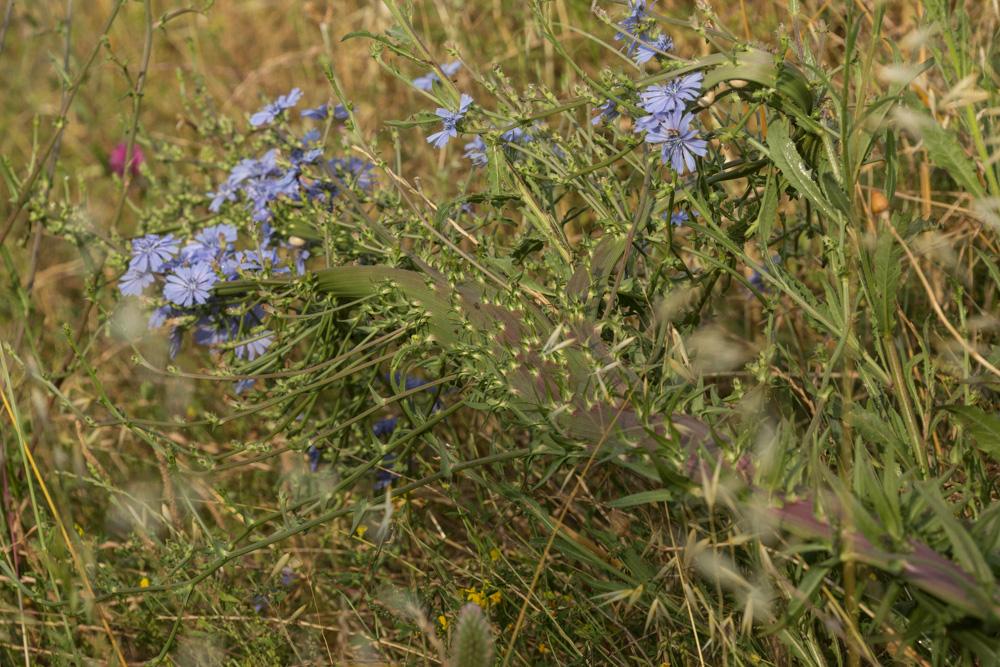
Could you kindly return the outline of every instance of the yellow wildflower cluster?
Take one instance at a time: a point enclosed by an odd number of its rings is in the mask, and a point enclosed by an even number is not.
[[[479,589],[473,587],[462,589],[462,593],[465,600],[476,604],[485,610],[500,604],[502,600],[502,593],[498,590],[488,593],[490,586],[485,584]]]

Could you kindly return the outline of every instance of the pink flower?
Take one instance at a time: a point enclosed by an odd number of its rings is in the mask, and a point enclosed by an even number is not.
[[[109,162],[111,170],[120,177],[124,177],[126,162],[127,146],[127,142],[119,142],[111,152],[109,158]],[[140,166],[144,161],[144,155],[141,149],[138,145],[133,145],[130,170],[133,177],[138,176]]]

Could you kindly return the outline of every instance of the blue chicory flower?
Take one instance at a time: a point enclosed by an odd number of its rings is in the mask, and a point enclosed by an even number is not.
[[[238,233],[236,227],[230,224],[223,223],[206,227],[195,235],[195,240],[207,248],[226,248],[231,243],[236,241]]]
[[[642,65],[656,56],[673,49],[673,41],[668,35],[662,34],[653,42],[645,41],[640,41],[636,49],[634,57],[636,64]]]
[[[440,78],[434,70],[424,75],[416,78],[412,82],[415,87],[421,90],[429,91],[432,90],[434,83],[440,82]],[[456,60],[449,63],[441,64],[440,68],[445,75],[449,77],[454,76],[461,67],[461,62]]]
[[[518,127],[514,127],[500,135],[500,139],[510,144],[522,144],[531,142],[534,138],[533,135],[522,128]]]
[[[683,109],[686,103],[695,99],[699,96],[704,75],[700,71],[672,79],[663,84],[654,85],[650,86],[640,93],[641,106],[650,114],[657,114],[670,113],[677,109]]]
[[[256,382],[256,378],[246,378],[240,380],[235,383],[234,388],[235,393],[239,395],[247,391],[253,387]]]
[[[269,330],[264,330],[259,334],[236,346],[234,351],[237,357],[241,359],[245,358],[249,361],[252,361],[265,353],[274,341]]]
[[[398,422],[398,417],[390,417],[378,420],[373,426],[373,434],[377,437],[387,436],[392,434],[396,427]]]
[[[310,470],[313,472],[317,472],[322,455],[322,450],[313,445],[309,445],[307,449],[307,454]]]
[[[617,41],[626,41],[625,53],[631,57],[635,54],[642,39],[649,39],[643,27],[649,14],[646,0],[628,0],[629,13],[619,24],[620,31],[613,37]]]
[[[685,113],[680,109],[676,109],[657,130],[648,133],[645,138],[646,142],[653,144],[661,144],[661,160],[663,164],[670,164],[674,171],[680,174],[686,171],[694,171],[696,167],[695,157],[707,155],[707,142],[699,137],[695,130],[690,127],[694,117],[690,114]]]
[[[251,600],[252,607],[257,614],[261,614],[268,609],[270,603],[267,597],[262,594],[256,594]]]
[[[134,268],[130,268],[121,278],[119,282],[119,289],[122,294],[128,296],[140,296],[148,286],[154,282],[154,277],[152,273]]]
[[[325,103],[317,107],[303,110],[301,114],[302,117],[320,121],[325,120],[330,112],[328,104]],[[345,120],[349,118],[349,114],[346,108],[343,104],[336,104],[332,111],[333,119],[340,120]]]
[[[302,95],[302,91],[298,88],[294,88],[286,95],[280,96],[273,102],[266,105],[257,112],[252,115],[250,119],[250,124],[255,127],[269,124],[275,120],[284,111],[293,107],[297,104]]]
[[[454,112],[440,107],[436,109],[435,114],[442,119],[443,130],[442,130],[427,137],[427,142],[439,149],[443,148],[452,138],[457,136],[457,132],[456,127],[457,123],[463,119],[473,101],[472,97],[467,94],[463,93],[460,98],[458,110]]]
[[[305,274],[306,268],[305,262],[309,258],[310,254],[309,250],[301,249],[295,255],[295,265],[296,273],[301,276]]]
[[[628,4],[629,10],[629,14],[618,24],[622,31],[615,35],[615,39],[618,40],[625,38],[624,32],[630,35],[635,35],[644,19],[648,16],[648,9],[646,0],[629,0]]]
[[[303,110],[300,114],[302,118],[308,118],[319,121],[325,120],[327,118],[328,110],[328,105],[325,103],[317,107]]]
[[[170,233],[164,236],[157,234],[148,234],[132,241],[132,255],[129,266],[133,269],[144,272],[152,272],[159,271],[165,263],[172,259],[178,251],[178,243]]]
[[[203,304],[208,300],[211,288],[218,280],[210,264],[206,262],[200,262],[190,266],[181,266],[168,275],[163,290],[164,297],[169,301],[179,306],[186,307]]]
[[[214,321],[210,318],[205,317],[199,319],[193,334],[193,339],[196,344],[208,347],[215,346],[227,342],[230,338],[230,327],[220,322]]]
[[[410,390],[418,388],[427,384],[427,381],[420,378],[407,375],[397,372],[395,375],[395,380],[397,384],[402,383],[405,390]],[[386,374],[386,381],[389,382],[393,379],[391,375]]]
[[[609,122],[620,116],[620,112],[618,110],[617,104],[614,100],[608,99],[606,102],[597,107],[599,112],[591,121],[592,125],[597,125],[603,122]]]
[[[475,166],[484,166],[488,164],[489,160],[487,152],[487,146],[480,135],[476,135],[472,141],[465,144],[464,148],[465,150],[464,157],[470,159]]]
[[[380,491],[390,486],[392,482],[401,476],[393,471],[395,463],[396,457],[394,453],[388,453],[383,458],[380,468],[376,471],[374,487],[374,491]]]
[[[349,158],[335,158],[328,161],[325,166],[328,173],[339,181],[348,185],[352,185],[366,191],[371,189],[375,183],[374,177],[371,172],[375,169],[373,164],[360,158],[353,156]]]
[[[636,119],[633,129],[634,133],[645,133],[657,131],[663,123],[667,122],[668,118],[668,113],[655,113]]]
[[[175,358],[179,352],[182,342],[183,330],[179,327],[173,327],[170,331],[168,337],[168,352],[171,359]]]
[[[175,310],[172,306],[166,305],[153,310],[148,320],[147,327],[150,330],[159,328],[165,324],[169,318],[176,316],[179,312]]]

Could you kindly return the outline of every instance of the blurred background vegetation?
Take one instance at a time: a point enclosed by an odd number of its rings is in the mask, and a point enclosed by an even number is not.
[[[875,664],[986,664],[995,651],[995,610],[984,628],[942,604],[938,617],[912,599],[897,609],[844,609],[844,590],[803,566],[798,590],[785,591],[790,625],[806,610],[815,624],[799,628],[812,644],[793,646],[778,621],[765,632],[746,616],[771,605],[748,594],[740,606],[721,603],[728,564],[704,559],[706,544],[733,550],[745,543],[741,525],[714,526],[714,514],[672,518],[658,505],[601,498],[606,472],[586,481],[552,557],[553,582],[537,592],[530,583],[553,523],[573,485],[539,473],[531,490],[487,479],[447,483],[396,503],[398,535],[388,544],[372,536],[380,527],[342,517],[233,562],[188,590],[132,595],[93,605],[73,564],[80,558],[98,590],[151,588],[189,575],[198,558],[191,545],[220,549],[256,515],[281,511],[306,488],[324,490],[302,452],[293,451],[200,476],[184,476],[127,428],[94,428],[82,416],[110,406],[135,414],[156,402],[161,416],[197,418],[220,411],[227,398],[211,384],[161,375],[136,365],[131,352],[135,322],[114,308],[114,271],[40,222],[50,215],[122,247],[135,228],[157,174],[199,155],[197,119],[208,112],[244,125],[247,113],[297,85],[316,103],[330,94],[322,63],[329,62],[353,105],[361,135],[383,148],[392,146],[385,123],[428,107],[427,99],[377,65],[365,40],[341,41],[351,31],[381,33],[395,24],[385,5],[371,0],[231,0],[219,1],[7,0],[3,5],[0,113],[0,224],[6,224],[24,177],[37,167],[44,190],[13,223],[0,251],[0,334],[4,343],[2,383],[10,411],[2,419],[4,554],[0,577],[0,661],[4,664],[112,664],[112,635],[131,664],[163,656],[177,665],[438,664],[431,636],[447,637],[465,601],[485,608],[501,645],[525,603],[529,618],[510,664]],[[955,135],[962,156],[996,155],[996,137],[960,129],[967,110],[992,118],[997,111],[996,2],[887,2],[879,36],[871,36],[874,7],[864,0],[716,0],[708,4],[728,30],[772,51],[786,50],[785,30],[802,31],[818,69],[836,73],[844,52],[846,16],[852,15],[874,62],[926,61],[935,43],[946,61],[914,78],[907,95]],[[934,232],[920,249],[930,288],[965,335],[994,330],[998,279],[996,238],[953,178],[955,163],[935,158],[917,138],[903,134],[892,202],[861,179],[868,210],[934,221]],[[582,80],[537,32],[529,3],[511,0],[414,0],[413,26],[441,63],[457,56],[485,71],[497,66],[518,89],[535,83],[572,95]],[[925,342],[905,348],[909,388],[936,460],[953,463],[940,487],[962,521],[1000,523],[986,510],[997,498],[995,420],[981,422],[980,430],[929,419],[939,391],[931,362],[909,363],[935,349],[952,361],[966,354],[936,328],[921,285],[910,275],[908,337]],[[596,77],[614,56],[587,35],[612,40],[600,10],[617,19],[624,8],[609,2],[551,0],[548,5],[560,40],[582,70]],[[436,153],[416,130],[401,130],[404,174],[432,198],[447,196],[462,159],[457,151]],[[701,344],[748,359],[759,341],[760,307],[748,299],[730,299],[718,308],[725,331],[711,331]],[[219,454],[232,442],[252,442],[265,425],[237,422],[222,430],[178,429],[171,438]],[[125,188],[110,166],[112,149],[129,135],[134,120],[147,169]],[[95,59],[76,92],[53,156],[39,166],[39,153],[54,135],[67,89],[93,54]],[[75,547],[71,554],[34,478],[23,448],[29,448]],[[676,51],[691,59],[714,51],[692,30],[670,28]],[[993,530],[964,545],[995,571],[999,562]],[[966,401],[995,407],[996,378],[960,388]],[[506,424],[470,418],[456,430],[469,439],[494,437]],[[82,618],[34,600],[14,582],[83,607]],[[646,584],[671,590],[677,607],[637,606]],[[694,1],[659,0],[657,12],[684,21],[697,10]],[[629,570],[636,587],[606,585],[603,570]],[[748,409],[721,400],[695,406],[717,414]],[[867,621],[864,639],[841,622],[860,613]],[[874,589],[897,601],[900,587],[871,577]],[[152,336],[143,349],[163,361],[167,343]],[[968,641],[983,644],[964,651],[949,642],[974,625]],[[712,570],[715,586],[690,582],[697,568]],[[806,539],[783,554],[806,559],[812,547]],[[825,396],[801,396],[802,403],[822,412]],[[795,378],[785,377],[785,394],[804,393]],[[922,24],[928,10],[954,23]],[[726,376],[723,395],[748,377]],[[419,597],[420,612],[391,589]],[[973,469],[963,457],[991,450]],[[965,289],[982,312],[968,313]],[[889,87],[891,71],[871,88]],[[31,427],[17,431],[8,416]],[[995,347],[983,351],[996,364]]]

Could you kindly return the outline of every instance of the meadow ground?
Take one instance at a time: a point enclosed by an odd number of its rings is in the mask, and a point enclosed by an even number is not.
[[[633,32],[673,40],[642,63],[616,32],[636,3],[574,0],[269,0],[6,0],[0,9],[0,390],[0,664],[1000,665],[1000,528],[999,149],[1000,11],[996,1],[658,0]],[[281,242],[272,263],[249,259],[215,285],[215,311],[171,309],[163,318],[184,341],[175,357],[166,328],[146,329],[152,301],[120,294],[133,239],[154,231],[189,241],[208,225],[225,224],[258,245],[265,215]],[[704,88],[684,100],[706,142],[694,170],[660,156],[660,145],[632,130],[652,102],[641,95],[679,70],[705,73]],[[296,169],[295,196],[273,195],[257,221],[241,204],[209,205],[235,165],[272,147]],[[437,151],[426,139],[466,90],[476,99],[449,146]],[[304,93],[294,111],[255,126],[250,115],[296,86]],[[329,183],[288,142],[317,127]],[[412,80],[457,59],[462,67],[420,89]],[[485,140],[479,168],[461,150],[477,133]],[[298,111],[328,102],[331,112],[311,125]],[[622,115],[591,124],[605,99]],[[256,383],[237,395],[233,380]]]

